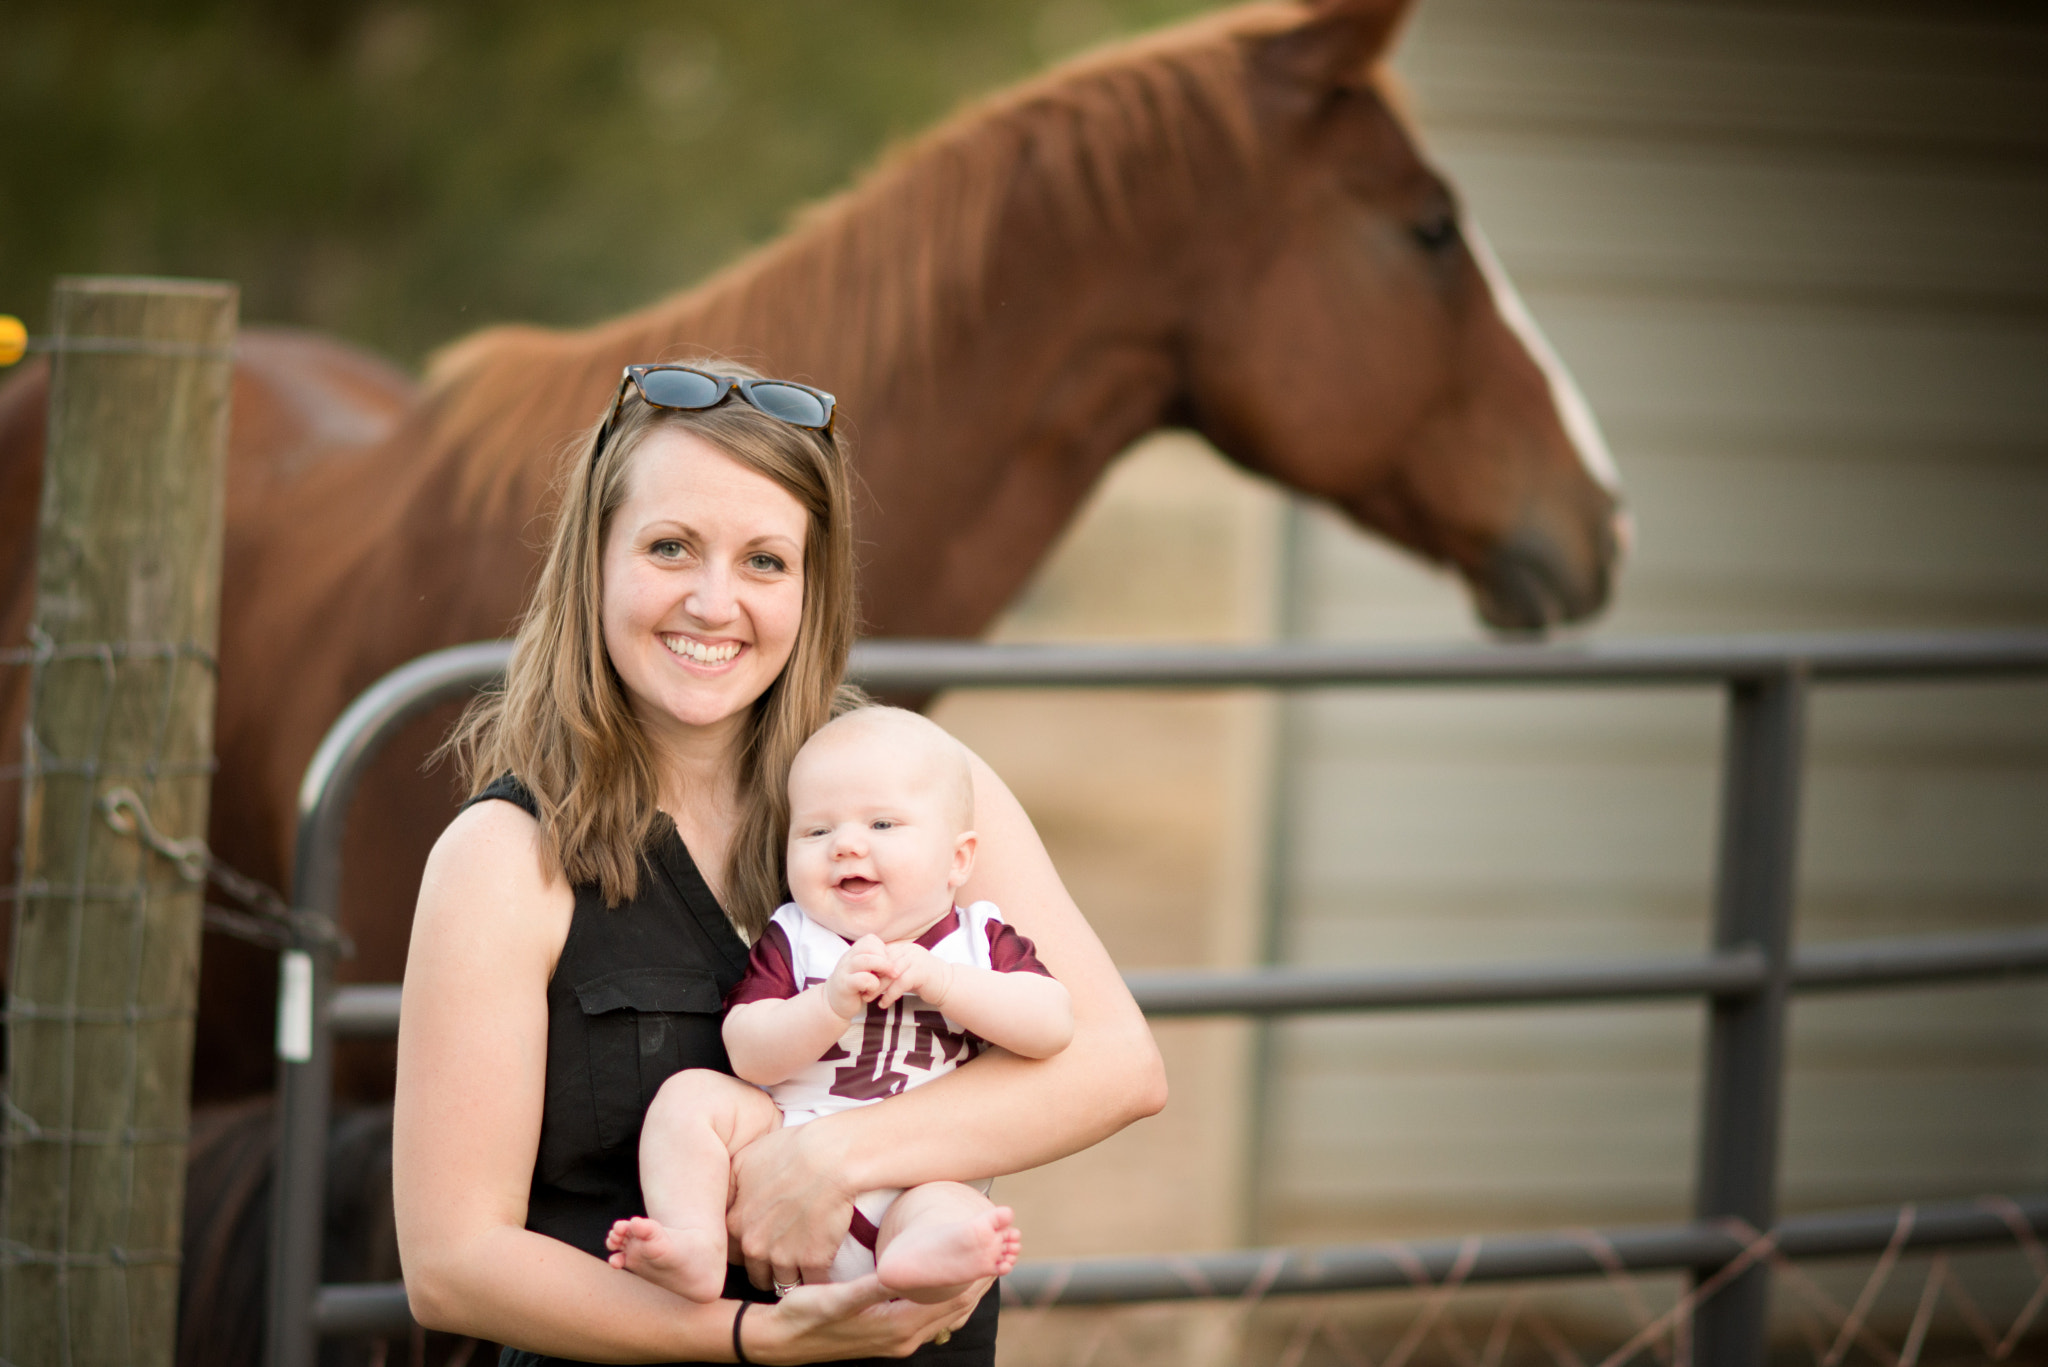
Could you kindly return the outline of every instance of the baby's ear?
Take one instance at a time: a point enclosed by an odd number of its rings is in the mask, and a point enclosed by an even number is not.
[[[951,890],[958,890],[971,877],[978,845],[978,834],[972,830],[963,832],[956,837],[951,868],[949,872],[948,885]]]

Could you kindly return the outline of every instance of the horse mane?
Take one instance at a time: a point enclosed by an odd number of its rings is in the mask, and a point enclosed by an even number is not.
[[[957,337],[986,318],[988,279],[1004,221],[1026,195],[1069,251],[1135,239],[1148,224],[1190,212],[1227,184],[1240,192],[1259,165],[1243,38],[1301,21],[1296,6],[1247,5],[1095,50],[976,103],[888,153],[851,188],[798,212],[791,230],[690,289],[628,315],[578,332],[499,326],[459,340],[429,358],[425,399],[436,430],[468,449],[458,497],[502,508],[523,484],[535,434],[587,434],[623,364],[695,355],[742,338],[733,357],[874,402],[899,385],[914,391],[932,380]],[[795,336],[806,338],[801,374],[772,348]]]
[[[1138,237],[1149,219],[1179,217],[1196,207],[1221,173],[1246,172],[1256,163],[1256,132],[1245,81],[1236,26],[1211,20],[1099,49],[961,110],[929,132],[893,149],[851,189],[799,212],[792,232],[714,277],[703,290],[660,305],[633,319],[658,335],[699,300],[772,334],[824,313],[846,339],[843,374],[850,389],[872,379],[869,357],[930,371],[959,327],[983,320],[990,265],[1006,218],[1028,197],[1063,249],[1075,250]]]

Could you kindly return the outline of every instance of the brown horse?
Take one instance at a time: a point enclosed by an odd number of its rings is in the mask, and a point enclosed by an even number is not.
[[[874,635],[963,636],[979,632],[1023,584],[1111,459],[1161,425],[1192,426],[1243,466],[1335,503],[1362,524],[1465,577],[1487,622],[1525,630],[1585,616],[1603,605],[1618,539],[1617,494],[1589,419],[1439,177],[1422,159],[1375,66],[1403,6],[1396,0],[1240,7],[1087,56],[968,110],[894,154],[855,188],[807,212],[791,232],[687,293],[586,332],[500,327],[461,341],[436,358],[421,394],[342,348],[293,336],[247,333],[237,364],[212,845],[235,866],[280,884],[288,871],[295,786],[322,732],[355,694],[394,665],[439,646],[506,633],[526,596],[552,483],[630,362],[720,352],[836,391],[858,455],[865,625]],[[350,836],[344,918],[360,950],[345,978],[398,979],[419,866],[450,811],[449,779],[417,772],[434,730],[422,724],[368,781]],[[268,1086],[274,962],[257,948],[210,936],[205,952],[195,1089],[202,1098],[229,1098]],[[32,587],[26,557],[40,463],[43,375],[33,371],[0,394],[0,545],[13,545],[0,626],[20,640]],[[364,1097],[389,1085],[378,1057],[343,1064],[343,1090]],[[0,735],[18,734],[21,682],[0,703]]]

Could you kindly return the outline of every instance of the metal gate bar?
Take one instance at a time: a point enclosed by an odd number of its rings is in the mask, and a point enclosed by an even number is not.
[[[1139,1000],[1152,1015],[1275,1014],[1309,1011],[1527,1004],[1707,995],[1712,1007],[1698,1181],[1700,1215],[1737,1217],[1754,1230],[1773,1226],[1785,1000],[1793,988],[1835,990],[2002,976],[2048,970],[2048,928],[2012,934],[1882,941],[1789,950],[1804,695],[1808,683],[2048,675],[2048,631],[1946,635],[1773,636],[1404,649],[1292,643],[1257,647],[988,646],[953,642],[870,642],[856,648],[851,674],[868,688],[1029,687],[1295,688],[1374,685],[1724,685],[1730,697],[1713,953],[1698,957],[1421,973],[1298,970],[1131,975]],[[283,972],[309,990],[280,993],[280,1050],[281,1137],[275,1193],[268,1342],[271,1367],[312,1367],[320,1333],[394,1332],[409,1324],[402,1286],[319,1287],[318,1272],[333,1034],[385,1034],[395,1027],[398,989],[390,984],[334,990],[331,949],[309,946]],[[419,713],[494,682],[510,654],[503,642],[442,650],[395,670],[359,698],[330,729],[301,784],[293,905],[332,916],[338,909],[340,835],[358,777],[384,741]],[[1233,1267],[1297,1268],[1284,1290],[1331,1290],[1411,1283],[1371,1280],[1377,1250],[1246,1250],[1176,1259],[1099,1259],[1062,1266],[1059,1303],[1233,1293]],[[1702,1307],[1695,1343],[1702,1364],[1761,1362],[1769,1280],[1755,1268]],[[1641,1268],[1712,1274],[1743,1247],[1725,1225],[1706,1218],[1693,1224],[1607,1234]],[[1896,1210],[1801,1217],[1778,1225],[1783,1252],[1813,1255],[1882,1248],[1898,1218]],[[1581,1234],[1484,1239],[1480,1261],[1493,1277],[1581,1275]],[[1980,1206],[1922,1207],[1910,1243],[1974,1242],[2011,1236],[2010,1225]],[[1052,1270],[1029,1263],[1007,1279],[1013,1296],[1043,1300]],[[2048,1196],[2021,1202],[2028,1225],[2048,1233]],[[1176,1268],[1204,1268],[1201,1283],[1187,1283]]]
[[[1314,1013],[1646,1001],[1673,998],[1754,994],[1768,981],[1765,959],[1752,945],[1713,955],[1623,959],[1561,966],[1409,971],[1275,967],[1261,969],[1136,971],[1123,976],[1141,1009],[1150,1017],[1274,1016]],[[1963,936],[1901,938],[1840,943],[1792,952],[1788,975],[1791,988],[1803,992],[1943,984],[2048,973],[2048,929]],[[337,1037],[388,1038],[397,1030],[400,990],[396,984],[338,986],[330,998],[329,1026]]]
[[[1710,1005],[1703,1103],[1696,1168],[1695,1216],[1704,1221],[1730,1217],[1762,1230],[1776,1222],[1783,1055],[1790,986],[1791,931],[1805,708],[1805,681],[1790,669],[1765,679],[1739,678],[1729,688],[1713,931],[1713,947],[1725,953],[1746,947],[1763,957],[1763,979],[1749,993],[1715,996]],[[1770,1267],[1759,1261],[1733,1279],[1715,1298],[1701,1305],[1694,1322],[1694,1356],[1705,1365],[1759,1361],[1770,1287]]]
[[[1003,1279],[1004,1302],[1035,1307],[1404,1289],[1443,1283],[1460,1261],[1471,1255],[1458,1284],[1549,1278],[1601,1277],[1618,1268],[1634,1273],[1710,1273],[1741,1255],[1755,1236],[1725,1224],[1695,1222],[1594,1231],[1578,1230],[1300,1248],[1252,1248],[1159,1257],[1099,1257],[1025,1262]],[[1906,1207],[1886,1207],[1790,1217],[1771,1230],[1776,1251],[1791,1259],[1877,1253],[1891,1245]],[[322,1334],[397,1335],[412,1327],[402,1282],[322,1286],[313,1319]],[[2004,1214],[1980,1202],[1916,1204],[1901,1250],[2010,1243],[2016,1231]],[[2020,1223],[2037,1235],[2048,1235],[2048,1194],[2013,1201]]]

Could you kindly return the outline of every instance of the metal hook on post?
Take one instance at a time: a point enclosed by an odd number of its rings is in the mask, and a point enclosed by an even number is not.
[[[204,841],[198,837],[176,840],[164,836],[156,829],[140,796],[130,788],[120,787],[108,791],[99,798],[98,805],[108,826],[119,833],[134,835],[144,846],[175,864],[185,881],[197,884],[206,881],[210,856]]]
[[[353,957],[354,944],[329,917],[316,912],[290,907],[278,892],[215,857],[202,838],[171,839],[157,830],[141,797],[130,787],[118,787],[105,792],[97,802],[107,826],[122,834],[133,835],[142,845],[175,864],[185,881],[199,885],[210,881],[241,906],[239,910],[207,906],[206,922],[215,929],[276,948],[304,949],[315,945],[332,946],[341,958]]]

